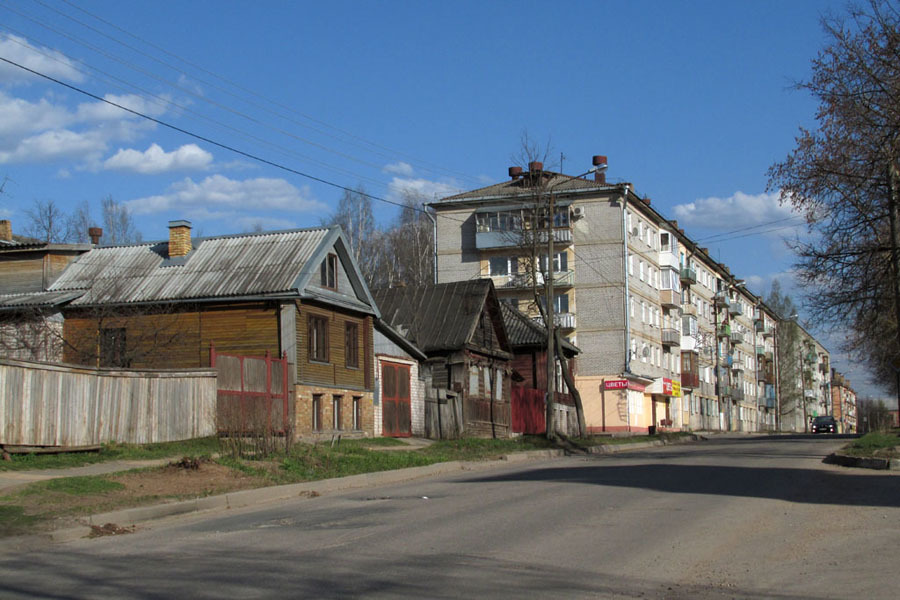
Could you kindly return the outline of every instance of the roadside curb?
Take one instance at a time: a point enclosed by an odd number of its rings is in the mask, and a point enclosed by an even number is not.
[[[573,455],[572,452],[561,449],[548,449],[512,453],[504,455],[495,460],[479,461],[453,461],[418,467],[375,472],[336,478],[244,490],[218,495],[162,504],[129,508],[85,517],[85,525],[35,534],[3,539],[5,547],[20,550],[36,549],[51,543],[64,543],[88,537],[95,527],[112,524],[122,527],[134,527],[165,518],[210,511],[218,511],[251,507],[301,497],[310,498],[329,493],[409,481],[439,475],[463,472],[488,470],[503,465]],[[705,440],[701,435],[688,438],[671,441],[653,440],[655,441],[590,446],[584,454],[607,454]]]
[[[834,464],[846,467],[871,469],[876,470],[885,470],[900,471],[900,460],[891,460],[890,458],[868,457],[858,457],[837,453],[833,453],[823,458],[823,462],[827,464]]]

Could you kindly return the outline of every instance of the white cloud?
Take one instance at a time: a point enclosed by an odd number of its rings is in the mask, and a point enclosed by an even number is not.
[[[451,183],[433,181],[419,178],[415,179],[408,178],[394,177],[388,185],[388,189],[387,198],[394,201],[402,201],[406,195],[412,195],[420,197],[427,201],[431,201],[437,198],[458,193],[462,190],[460,187]]]
[[[21,139],[13,150],[5,151],[0,151],[0,163],[43,162],[63,158],[83,158],[95,155],[104,150],[106,146],[106,138],[99,131],[77,132],[66,129],[56,129]]]
[[[733,230],[769,224],[774,228],[780,225],[799,225],[803,223],[802,218],[789,207],[780,205],[778,193],[764,193],[752,195],[738,191],[732,196],[725,198],[712,197],[699,199],[693,202],[674,206],[673,213],[681,226],[698,226],[711,229]]]
[[[166,152],[158,145],[154,143],[144,152],[132,149],[119,149],[117,153],[103,163],[104,169],[130,171],[142,174],[156,174],[179,170],[192,170],[205,169],[212,161],[213,155],[194,144],[187,144],[171,152]]]
[[[120,95],[107,94],[103,98],[109,102],[96,101],[79,104],[76,113],[75,118],[80,122],[92,122],[115,121],[126,119],[136,119],[140,117],[120,108],[120,106],[146,115],[156,117],[165,113],[169,98],[164,96],[160,99],[152,98],[145,98],[134,94]]]
[[[189,178],[172,184],[167,193],[133,200],[124,203],[136,214],[147,214],[172,210],[187,211],[194,215],[204,215],[214,218],[228,218],[240,215],[245,211],[279,210],[293,213],[327,211],[328,207],[312,198],[307,186],[299,189],[283,179],[261,178],[238,181],[216,174],[197,182]]]
[[[405,177],[411,177],[414,172],[413,167],[408,163],[400,161],[400,162],[387,165],[383,168],[383,172]]]
[[[0,34],[0,54],[9,60],[40,73],[59,79],[77,82],[84,81],[84,76],[76,69],[76,63],[58,51],[43,47],[34,46],[24,38],[10,34]],[[0,61],[0,81],[9,84],[41,81],[39,77],[20,68],[5,62]]]
[[[155,124],[132,115],[116,107],[97,102],[80,104],[74,111],[45,97],[35,101],[19,98],[0,92],[0,163],[33,163],[64,159],[74,159],[87,167],[95,167],[112,142],[131,142],[145,132],[155,128]],[[124,96],[115,98],[121,102],[149,111],[154,110],[158,113],[160,109],[143,104],[139,97]]]

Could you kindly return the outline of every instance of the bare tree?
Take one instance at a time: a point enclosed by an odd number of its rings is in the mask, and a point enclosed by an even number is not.
[[[403,205],[394,225],[381,235],[381,242],[375,249],[380,255],[377,261],[380,269],[373,276],[372,282],[375,287],[389,287],[399,285],[419,286],[433,283],[433,234],[431,221],[425,213],[423,207],[424,198],[408,191],[404,196]]]
[[[360,185],[355,191],[345,190],[336,210],[330,219],[323,220],[323,225],[340,225],[350,245],[350,249],[363,275],[367,281],[371,281],[375,273],[378,253],[374,251],[377,246],[378,233],[372,211],[371,200]]]
[[[116,245],[138,243],[142,241],[142,236],[135,226],[132,215],[128,208],[114,200],[111,196],[107,196],[101,200],[101,207],[105,244]]]
[[[75,208],[67,217],[66,224],[66,242],[75,243],[85,243],[90,242],[89,229],[98,225],[92,216],[89,202],[85,200],[78,204]]]
[[[797,87],[811,93],[819,103],[816,130],[801,129],[793,152],[770,168],[770,189],[780,189],[782,200],[804,212],[812,232],[811,241],[797,241],[792,244],[798,256],[797,268],[802,282],[809,287],[808,302],[819,323],[851,329],[844,348],[861,359],[881,377],[891,382],[900,376],[900,234],[900,42],[900,14],[895,4],[882,0],[870,0],[864,7],[851,7],[846,19],[827,19],[822,22],[830,42],[812,62],[812,78]]]
[[[65,241],[67,230],[66,224],[67,216],[56,204],[53,200],[47,199],[45,200],[36,200],[31,207],[24,211],[27,218],[25,229],[25,234],[46,243],[61,242]]]

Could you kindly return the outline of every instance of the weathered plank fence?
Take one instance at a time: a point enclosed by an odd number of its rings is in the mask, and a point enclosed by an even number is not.
[[[181,440],[214,435],[216,431],[216,372],[211,369],[137,371],[89,368],[0,358],[0,445],[79,447],[114,441],[140,444]]]

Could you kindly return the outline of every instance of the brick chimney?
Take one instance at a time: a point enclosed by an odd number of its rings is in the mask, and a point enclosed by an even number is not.
[[[0,240],[12,241],[12,232],[11,221],[3,219],[5,220],[0,220]]]
[[[91,245],[99,245],[100,238],[101,238],[103,233],[103,229],[99,227],[90,227],[88,230],[88,234],[91,240]]]
[[[595,181],[602,184],[606,184],[607,157],[603,155],[594,155],[592,158],[592,165],[596,168],[595,173]]]
[[[177,220],[173,221],[169,221],[169,236],[168,253],[170,258],[185,256],[192,250],[191,235],[191,225],[190,221],[184,220]]]

